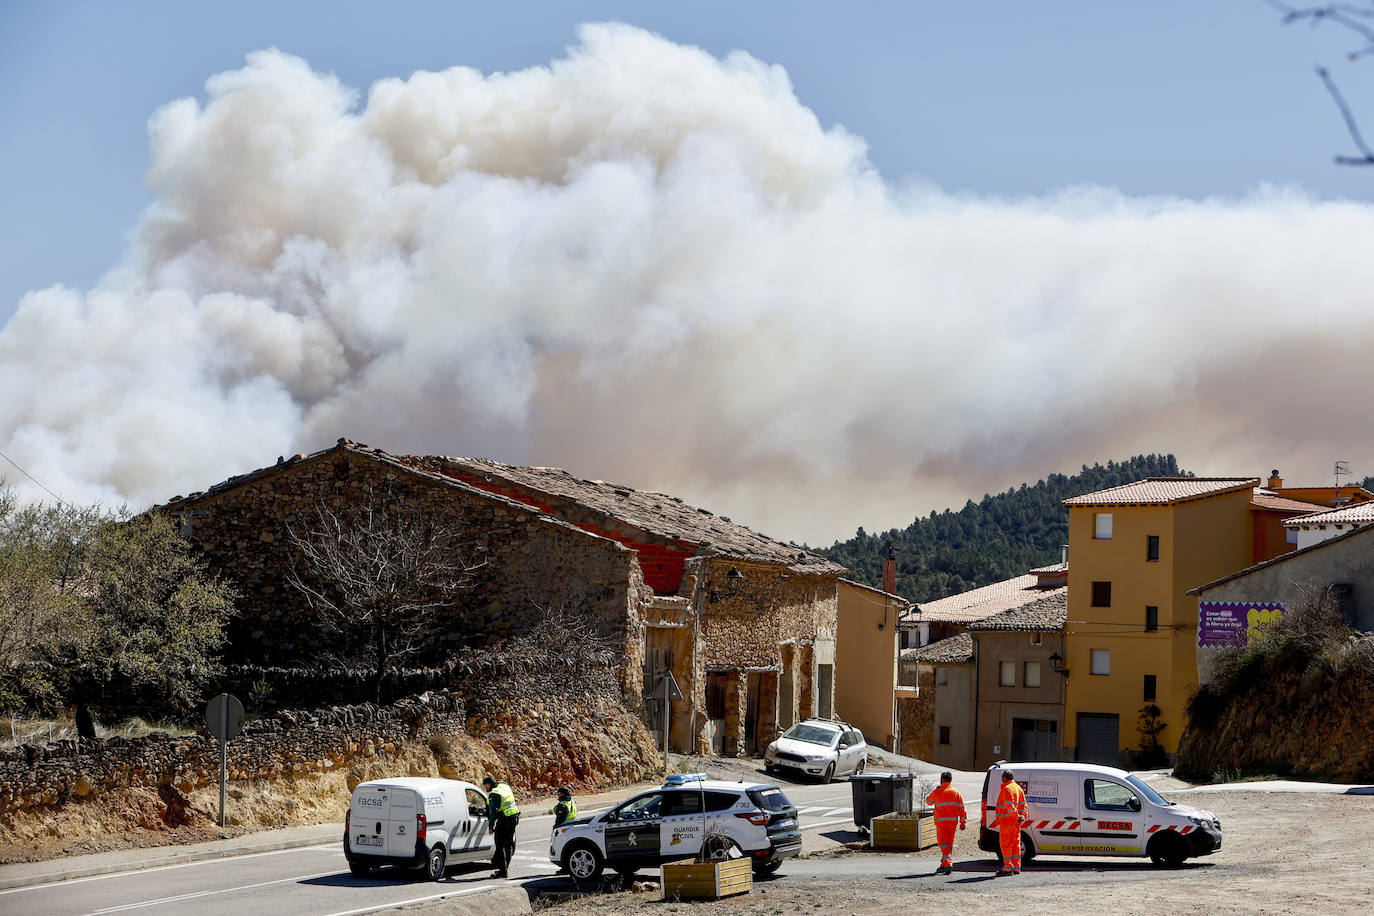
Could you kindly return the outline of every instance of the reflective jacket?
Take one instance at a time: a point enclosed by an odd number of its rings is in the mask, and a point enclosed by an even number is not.
[[[1014,780],[1008,780],[1003,782],[998,799],[996,811],[996,817],[999,824],[1014,824],[1018,827],[1028,819],[1028,814],[1024,792]]]
[[[560,800],[554,807],[555,821],[554,826],[556,827],[562,824],[576,819],[578,815],[578,810],[575,801],[570,798],[566,800]]]
[[[499,783],[492,789],[488,799],[488,809],[489,819],[493,825],[497,817],[512,817],[517,815],[521,812],[514,800],[513,792],[505,781]]]
[[[950,784],[941,784],[926,796],[926,803],[934,807],[934,820],[936,824],[957,822],[961,825],[966,825],[967,816],[964,801],[960,793]]]

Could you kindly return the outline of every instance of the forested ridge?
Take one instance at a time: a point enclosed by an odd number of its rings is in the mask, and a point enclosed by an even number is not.
[[[815,551],[849,568],[852,580],[871,585],[880,585],[882,561],[887,543],[897,548],[897,593],[912,601],[928,601],[1021,575],[1033,568],[1059,562],[1062,546],[1068,542],[1068,511],[1061,503],[1065,499],[1153,476],[1193,476],[1180,469],[1174,455],[1140,455],[1121,462],[1083,466],[1080,473],[1070,476],[1059,474],[994,495],[988,494],[976,503],[970,499],[960,511],[931,512],[928,517],[915,519],[909,527],[871,534],[860,527],[853,538]]]

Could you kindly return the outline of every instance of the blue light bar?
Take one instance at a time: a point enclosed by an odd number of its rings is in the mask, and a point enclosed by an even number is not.
[[[664,784],[666,786],[680,786],[686,783],[691,782],[703,781],[709,779],[709,774],[702,772],[696,773],[674,774],[667,777]]]

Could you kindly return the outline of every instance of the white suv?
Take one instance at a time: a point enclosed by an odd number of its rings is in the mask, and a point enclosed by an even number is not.
[[[764,757],[766,772],[771,774],[780,768],[788,768],[829,781],[835,777],[861,774],[866,767],[867,745],[860,731],[842,721],[833,719],[811,718],[794,725],[767,747]]]
[[[708,853],[727,858],[749,857],[756,875],[775,873],[784,859],[800,854],[801,838],[796,809],[777,786],[712,780],[705,773],[671,775],[663,786],[636,795],[600,815],[580,818],[553,829],[549,859],[579,881],[596,879],[607,866],[624,876],[668,861],[698,855],[704,834]]]

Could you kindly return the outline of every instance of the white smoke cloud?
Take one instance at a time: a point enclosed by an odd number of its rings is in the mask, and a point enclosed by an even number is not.
[[[1131,199],[1104,188],[1074,188],[1040,199],[991,199],[886,185],[867,162],[863,142],[840,128],[824,129],[795,96],[784,71],[737,52],[722,60],[625,25],[593,25],[550,67],[486,76],[464,67],[375,83],[365,98],[297,58],[270,50],[207,82],[205,101],[173,101],[150,119],[152,205],[137,228],[130,258],[91,292],[57,287],[28,294],[0,337],[0,449],[66,498],[151,504],[347,436],[399,453],[457,453],[546,465],[673,493],[780,537],[824,543],[1027,480],[1142,451],[1171,451],[1196,472],[1259,475],[1278,465],[1292,481],[1321,482],[1332,460],[1368,455],[1374,434],[1360,421],[1374,321],[1373,208],[1267,187],[1242,200]]]

